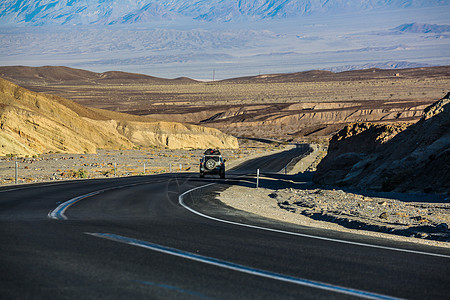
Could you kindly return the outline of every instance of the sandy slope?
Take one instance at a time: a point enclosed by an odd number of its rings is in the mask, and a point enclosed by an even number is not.
[[[21,155],[33,155],[50,152],[71,153],[94,153],[98,148],[109,149],[130,149],[134,147],[148,147],[152,146],[172,149],[183,148],[207,148],[211,147],[224,148],[238,148],[237,138],[224,134],[218,130],[194,125],[187,125],[179,123],[155,121],[148,118],[95,109],[90,109],[63,98],[32,92],[0,78],[0,138],[1,142],[0,155],[12,154]]]

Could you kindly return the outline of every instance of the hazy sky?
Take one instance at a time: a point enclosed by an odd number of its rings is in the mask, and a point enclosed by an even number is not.
[[[19,10],[29,14],[13,14],[13,9],[6,10],[7,4],[20,1],[3,1],[0,7],[0,65],[62,65],[96,71],[121,70],[171,78],[183,76],[206,80],[211,79],[214,71],[216,79],[267,73],[293,72],[315,69],[325,69],[340,70],[373,66],[388,67],[400,67],[450,64],[449,1],[433,1],[443,3],[436,7],[395,8],[387,7],[349,12],[347,7],[337,5],[349,1],[333,1],[335,7],[313,6],[313,10],[302,15],[288,15],[289,8],[301,9],[304,1],[287,1],[292,6],[278,8],[274,18],[268,17],[272,7],[257,11],[248,5],[240,10],[224,10],[219,1],[206,1],[202,3],[220,3],[205,14],[201,14],[206,8],[197,6],[169,11],[166,7],[151,7],[133,6],[127,1],[113,1],[117,11],[110,14],[96,6],[88,8],[83,16],[74,14],[73,6],[61,6],[64,1],[46,1],[46,3],[58,3],[53,7],[36,5],[45,1],[21,1]],[[62,19],[88,23],[95,19],[97,24],[61,26],[55,25]],[[5,23],[13,24],[26,19],[30,22],[16,26],[6,26]],[[364,3],[380,3],[384,1],[352,1],[360,6]],[[121,13],[127,5],[132,8],[124,17]],[[315,6],[327,1],[310,1]],[[430,1],[413,1],[418,6]],[[264,3],[269,1],[257,0],[248,2]],[[417,23],[409,28],[400,25]],[[239,18],[244,13],[246,18]],[[194,1],[183,1],[190,4]]]

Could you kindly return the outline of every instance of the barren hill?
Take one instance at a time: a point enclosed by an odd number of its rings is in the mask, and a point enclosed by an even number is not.
[[[37,85],[51,85],[65,83],[87,84],[118,83],[127,83],[131,82],[136,83],[159,84],[170,84],[174,82],[184,82],[182,83],[196,82],[195,80],[187,78],[168,79],[155,77],[141,74],[116,71],[110,71],[102,73],[97,73],[85,70],[59,66],[28,67],[26,66],[4,66],[0,68],[0,77],[12,81],[17,84],[25,87]]]
[[[419,119],[424,108],[447,93],[450,82],[450,66],[392,70],[372,69],[335,73],[327,71],[313,71],[285,74],[269,74],[211,82],[197,82],[187,78],[169,79],[162,79],[144,75],[119,72],[96,73],[63,67],[0,67],[0,75],[35,92],[43,92],[67,98],[88,107],[105,109],[150,117],[161,120],[187,123],[215,128],[232,135],[245,137],[300,141],[305,137],[326,136],[337,131],[347,124],[354,122],[413,122]]]
[[[410,78],[421,78],[446,77],[450,76],[450,66],[441,66],[439,67],[429,67],[419,68],[399,69],[395,70],[389,69],[369,68],[369,69],[345,71],[336,73],[330,71],[316,70],[292,73],[278,74],[269,74],[236,78],[224,80],[228,82],[264,82],[268,83],[297,82],[311,82],[320,81],[324,82],[331,81],[354,81],[365,80],[388,79],[395,77]]]
[[[233,137],[214,129],[172,122],[162,122],[149,118],[102,110],[87,108],[64,98],[32,92],[0,78],[0,138],[1,144],[0,155],[12,154],[29,155],[50,152],[81,153],[94,153],[98,148],[111,149],[128,149],[141,146],[146,147],[154,146],[172,148],[206,148],[210,147],[227,148],[238,148],[237,140]]]
[[[351,185],[363,188],[377,189],[387,191],[406,191],[444,193],[450,193],[450,92],[447,96],[425,109],[421,119],[413,125],[404,124],[386,124],[358,123],[350,124],[340,131],[331,139],[328,153],[319,165],[314,180],[320,184],[343,185]]]

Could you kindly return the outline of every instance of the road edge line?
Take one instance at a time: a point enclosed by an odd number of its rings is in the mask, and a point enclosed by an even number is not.
[[[339,243],[373,248],[393,251],[410,253],[415,254],[432,256],[450,259],[450,255],[413,250],[378,245],[359,242],[355,242],[344,240],[324,237],[307,234],[299,233],[277,229],[272,228],[253,225],[231,221],[218,218],[207,215],[193,209],[186,204],[183,199],[186,195],[196,190],[207,187],[218,183],[210,183],[205,185],[193,188],[183,193],[178,197],[178,201],[181,206],[193,213],[199,216],[212,220],[233,225],[255,229],[297,236]]]

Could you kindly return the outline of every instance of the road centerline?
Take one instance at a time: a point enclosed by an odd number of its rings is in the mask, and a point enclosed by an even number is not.
[[[204,256],[181,250],[131,238],[109,233],[96,233],[84,232],[88,235],[138,247],[144,248],[150,250],[199,262],[243,273],[294,284],[332,292],[354,296],[366,299],[385,299],[383,300],[400,299],[395,297],[353,289],[325,283],[286,275],[258,269],[210,257]]]
[[[67,216],[65,216],[65,211],[73,205],[84,199],[112,190],[125,188],[144,184],[153,183],[165,182],[165,180],[159,180],[155,181],[149,181],[137,183],[129,184],[107,188],[95,191],[75,197],[62,203],[48,213],[48,217],[52,219],[59,220],[68,220]]]

